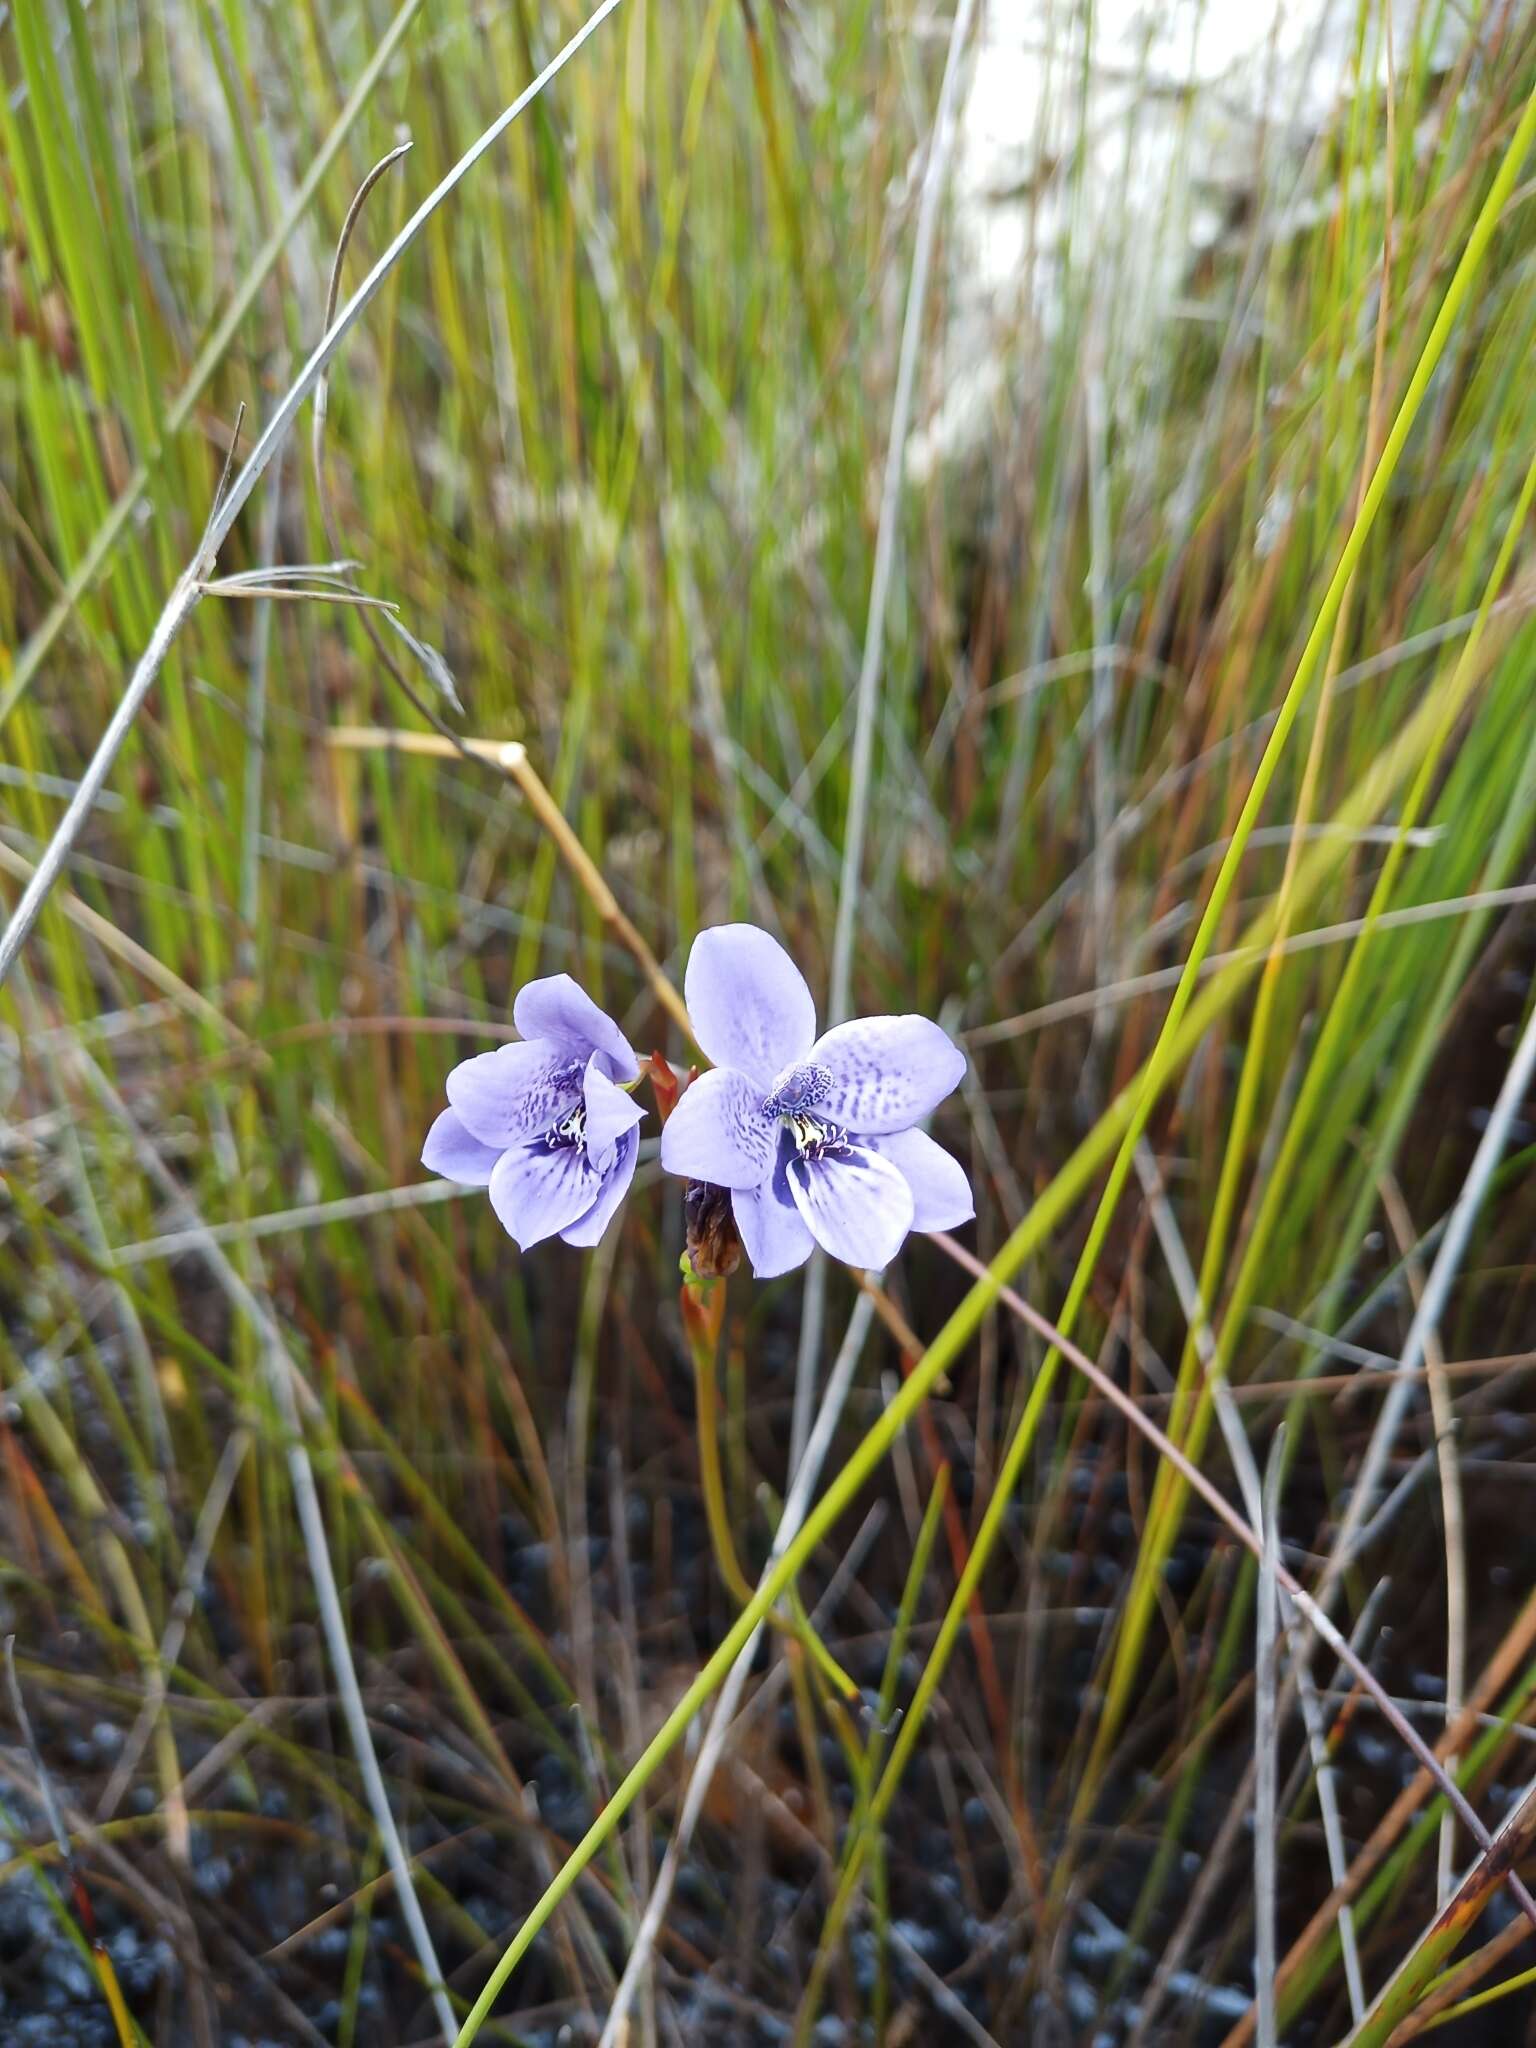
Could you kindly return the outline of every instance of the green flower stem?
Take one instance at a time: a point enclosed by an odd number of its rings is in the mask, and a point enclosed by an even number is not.
[[[743,1605],[750,1601],[753,1590],[737,1558],[726,1500],[718,1435],[716,1371],[715,1363],[726,1282],[717,1278],[701,1278],[690,1274],[685,1279],[680,1302],[695,1376],[697,1447],[701,1486],[707,1522],[718,1571],[727,1588]]]
[[[725,1280],[688,1275],[682,1291],[683,1318],[695,1371],[697,1443],[702,1496],[717,1567],[728,1590],[743,1605],[752,1599],[754,1590],[737,1557],[726,1499],[719,1440],[716,1364]],[[797,1595],[791,1594],[789,1616],[775,1611],[769,1618],[778,1629],[798,1640],[835,1693],[848,1702],[857,1702],[860,1690],[822,1642]]]
[[[876,1807],[882,1780],[878,1776],[895,1708],[900,1669],[951,1481],[949,1464],[940,1465],[914,1548],[889,1647],[879,1695],[879,1721],[865,1750],[854,1826],[844,1850],[844,1865],[797,2015],[794,2048],[800,2048],[814,2025],[840,1932],[856,1893],[865,1862],[872,1862],[871,1885],[876,1898],[879,1945],[876,1996],[877,2039],[880,2025],[880,2000],[885,1987],[885,1934],[888,1917],[882,1899],[884,1876],[883,1809]]]

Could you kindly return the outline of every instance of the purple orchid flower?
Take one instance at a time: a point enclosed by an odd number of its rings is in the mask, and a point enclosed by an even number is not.
[[[497,1217],[523,1251],[557,1233],[570,1245],[596,1245],[633,1178],[638,1148],[636,1128],[644,1113],[619,1084],[639,1079],[637,1056],[618,1028],[567,974],[529,982],[514,999],[513,1020],[522,1040],[471,1058],[453,1069],[445,1084],[450,1106],[438,1116],[427,1137],[421,1160],[429,1170],[463,1184],[487,1187]]]
[[[663,1127],[661,1162],[670,1172],[729,1188],[738,1230],[756,1276],[768,1278],[803,1264],[816,1242],[847,1264],[878,1270],[892,1259],[910,1229],[948,1229],[974,1215],[973,1197],[962,1167],[916,1125],[958,1085],[966,1067],[963,1053],[935,1023],[911,1014],[842,1023],[816,1038],[815,1005],[805,981],[780,944],[751,925],[725,925],[702,931],[691,949],[684,990],[699,1045],[716,1064],[688,1087]]]

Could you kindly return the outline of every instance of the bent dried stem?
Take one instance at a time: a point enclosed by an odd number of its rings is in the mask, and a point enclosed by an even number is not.
[[[327,740],[334,749],[365,750],[383,747],[406,753],[442,758],[458,753],[498,769],[516,786],[606,926],[635,959],[658,1002],[692,1044],[694,1036],[686,1005],[645,939],[621,907],[600,868],[594,862],[530,760],[522,742],[463,739],[456,735],[376,727],[340,726],[332,729]]]

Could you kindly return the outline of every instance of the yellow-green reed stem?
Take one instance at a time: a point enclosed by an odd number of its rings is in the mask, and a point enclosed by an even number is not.
[[[1424,2031],[1432,2031],[1520,1991],[1536,1985],[1536,1967],[1531,1967],[1487,1989],[1448,2007],[1425,2024]]]
[[[1355,517],[1221,865],[1165,1023],[1148,1065],[1147,1107],[1150,1111],[1152,1075],[1189,998],[1193,977],[1212,941],[1251,831],[1318,660],[1329,639],[1431,379],[1466,300],[1536,131],[1536,96],[1532,95],[1481,207]],[[1073,1809],[1073,1822],[1081,1822],[1092,1809],[1102,1771],[1123,1722],[1154,1598],[1152,1542],[1142,1545],[1103,1709]],[[1059,1326],[1069,1332],[1099,1255],[1146,1116],[1139,1115],[1123,1143],[1073,1282]],[[1184,1498],[1177,1475],[1160,1471],[1156,1486],[1164,1501]],[[1274,1201],[1287,1182],[1278,1166],[1268,1182]],[[1229,1341],[1240,1315],[1235,1304],[1224,1326]],[[1405,840],[1400,835],[1392,850],[1400,859]],[[1302,1128],[1299,1103],[1291,1131]],[[1334,1003],[1334,1014],[1343,1014],[1343,1002]]]
[[[182,388],[165,409],[159,439],[148,446],[66,580],[62,591],[17,657],[0,697],[0,726],[5,721],[111,557],[120,538],[130,529],[134,511],[166,454],[194,414],[198,402],[232,344],[294,230],[305,215],[354,125],[367,107],[421,4],[421,0],[403,0],[283,212],[245,273],[227,309],[200,352]],[[13,138],[6,154],[13,165],[26,160]]]
[[[678,159],[666,189],[662,243],[651,277],[647,311],[653,321],[670,294],[692,173],[702,135],[709,86],[716,67],[718,36],[724,12],[724,0],[716,0],[706,20],[696,56],[680,140]],[[654,447],[655,403],[645,354],[635,356],[623,442],[607,494],[607,507],[614,532],[627,529],[642,453],[648,443]],[[570,801],[584,742],[593,668],[578,654],[572,699],[551,781],[554,804],[562,814]],[[527,933],[517,952],[514,979],[520,983],[537,971],[540,932],[546,921],[555,872],[552,848],[545,842],[538,847],[526,894]],[[614,592],[609,580],[601,578],[572,621],[573,646],[601,647]],[[575,207],[585,203],[578,192],[571,197]],[[669,1012],[677,1019],[680,1003]]]
[[[855,1778],[860,1793],[839,1882],[837,1930],[825,1930],[811,1969],[796,2022],[795,2048],[801,2048],[816,2020],[830,1966],[837,1949],[836,1934],[855,1895],[859,1873],[866,1855],[871,1865],[871,1887],[876,1904],[877,1970],[874,2002],[877,2040],[883,2038],[887,1986],[885,1956],[886,1945],[885,1868],[884,1843],[874,1805],[879,1771],[894,1709],[900,1669],[951,1482],[948,1463],[940,1467],[917,1537],[890,1641],[879,1696],[879,1716]]]
[[[111,1508],[68,1428],[7,1341],[0,1341],[0,1382],[6,1385],[63,1482],[73,1507],[94,1536],[103,1569],[113,1589],[148,1691],[160,1699],[151,1741],[161,1788],[162,1820],[171,1856],[185,1867],[191,1856],[190,1826],[181,1787],[181,1771],[170,1709],[166,1701],[158,1638],[129,1551],[114,1527]]]
[[[724,1279],[695,1276],[686,1279],[682,1291],[683,1318],[695,1371],[697,1442],[702,1498],[718,1570],[728,1590],[742,1604],[751,1600],[754,1590],[740,1564],[735,1548],[726,1498],[719,1435],[716,1361],[726,1286]],[[832,1690],[845,1701],[856,1702],[859,1689],[822,1642],[797,1594],[791,1592],[788,1615],[776,1613],[769,1617],[776,1627],[798,1639]]]
[[[1200,1348],[1227,1254],[1260,1096],[1284,961],[1284,948],[1296,914],[1296,875],[1320,775],[1336,676],[1348,630],[1357,577],[1352,573],[1344,584],[1334,623],[1277,899],[1276,924],[1259,984],[1198,1276],[1196,1312],[1185,1335],[1168,1433],[1182,1444],[1188,1388],[1199,1378]],[[1386,213],[1375,346],[1367,412],[1366,444],[1355,491],[1355,514],[1358,519],[1375,455],[1390,293],[1394,124],[1389,91]],[[1156,1511],[1176,1475],[1159,1467],[1145,1541],[1139,1546],[1130,1605],[1131,1617],[1139,1614],[1138,1589],[1157,1580],[1176,1525],[1176,1516],[1161,1524]],[[1089,1812],[1097,1796],[1098,1775],[1119,1726],[1113,1680],[1076,1802],[1079,1816]],[[1142,1627],[1126,1665],[1132,1670],[1145,1634]],[[1400,856],[1406,832],[1393,844],[1392,853]],[[1119,1641],[1113,1671],[1119,1671]],[[1272,1184],[1285,1184],[1277,1173]],[[1133,1634],[1129,1624],[1121,1639]]]
[[[1313,1116],[1334,1072],[1339,1043],[1355,1015],[1353,1000],[1377,921],[1388,902],[1408,844],[1408,832],[1419,816],[1474,673],[1485,629],[1536,500],[1536,460],[1533,456],[1480,600],[1476,616],[1444,694],[1431,738],[1403,804],[1399,828],[1372,892],[1362,930],[1346,962],[1338,990],[1327,1010],[1309,1066],[1240,1258],[1210,1365],[1211,1378],[1225,1378],[1262,1268],[1262,1256],[1282,1212],[1296,1161],[1312,1128]],[[1188,1493],[1179,1473],[1163,1467],[1158,1473],[1099,1726],[1115,1728],[1133,1686],[1137,1662],[1153,1610],[1162,1563],[1170,1550]],[[1214,1413],[1213,1398],[1191,1350],[1181,1364],[1169,1431],[1198,1462]],[[1188,1412],[1187,1435],[1179,1426]]]
[[[99,1940],[92,1942],[92,1959],[103,1996],[113,2021],[121,2048],[137,2048],[144,2037],[132,2020],[111,1956],[104,1943]]]
[[[505,1983],[549,1919],[729,1672],[751,1636],[857,1496],[938,1382],[943,1379],[999,1299],[999,1287],[1062,1225],[1104,1164],[1133,1116],[1146,1068],[1114,1100],[1025,1215],[982,1279],[977,1280],[809,1513],[799,1534],[761,1584],[532,1910],[493,1972],[460,2032],[455,2048],[469,2048]],[[1191,1052],[1209,1027],[1244,987],[1257,961],[1245,954],[1212,980],[1193,1003],[1177,1035],[1167,1072]],[[1426,731],[1443,706],[1436,697],[1360,784],[1351,810],[1370,816],[1406,772]],[[1308,898],[1342,855],[1340,840],[1321,842],[1303,869],[1301,893]],[[1270,927],[1267,913],[1256,921],[1245,942],[1249,948],[1265,945]]]
[[[799,1535],[769,1573],[534,1907],[500,1960],[462,2028],[454,2048],[469,2048],[501,1990],[544,1926],[728,1673],[755,1630],[861,1490],[937,1383],[947,1374],[999,1298],[999,1287],[1062,1225],[1111,1155],[1137,1109],[1150,1061],[1115,1099],[1038,1198],[997,1255],[984,1278],[976,1281],[807,1517]],[[1159,1088],[1249,981],[1272,928],[1272,912],[1264,912],[1246,934],[1240,957],[1213,979],[1188,1008],[1159,1081]],[[1372,816],[1410,768],[1445,707],[1447,692],[1441,691],[1426,704],[1367,774],[1339,818],[1345,824]],[[1321,841],[1303,866],[1298,892],[1309,899],[1343,856],[1344,840]]]

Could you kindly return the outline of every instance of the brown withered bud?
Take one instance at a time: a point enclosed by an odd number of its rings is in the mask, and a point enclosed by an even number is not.
[[[705,1181],[689,1181],[685,1189],[684,1204],[687,1254],[694,1270],[700,1277],[725,1278],[736,1270],[742,1258],[742,1245],[736,1228],[729,1190]]]

